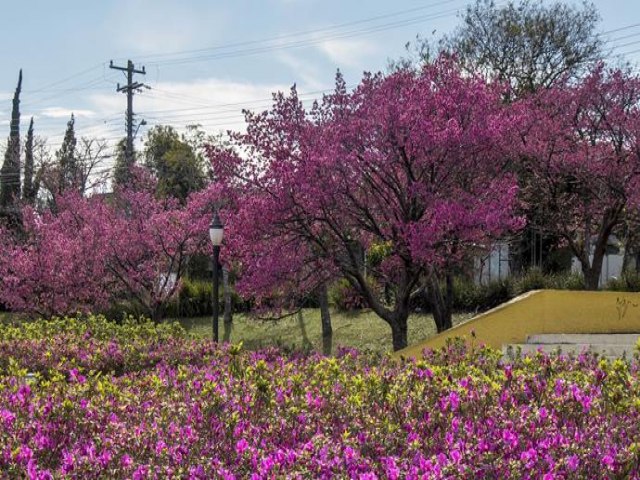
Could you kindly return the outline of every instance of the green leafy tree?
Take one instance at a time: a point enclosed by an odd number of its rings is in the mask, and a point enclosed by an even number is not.
[[[144,152],[145,164],[154,174],[158,179],[157,193],[161,196],[172,196],[184,202],[190,193],[202,189],[205,184],[205,178],[204,161],[202,155],[196,151],[194,140],[179,134],[172,126],[157,126],[148,131]]]
[[[468,6],[461,16],[461,24],[453,33],[435,41],[420,36],[410,48],[414,58],[420,63],[432,60],[440,51],[455,55],[463,67],[470,71],[483,73],[487,78],[509,83],[517,96],[553,85],[559,79],[566,76],[577,78],[590,71],[590,67],[603,58],[603,42],[597,31],[600,17],[593,3],[586,2],[576,5],[565,2],[544,3],[540,0],[524,0],[498,5],[492,0],[477,0],[474,4]],[[395,67],[405,67],[411,64],[411,58],[405,58],[391,65]]]
[[[130,167],[126,157],[126,138],[122,138],[116,145],[115,150],[115,164],[113,176],[113,184],[120,186],[128,185],[130,178]]]
[[[83,195],[95,188],[106,183],[108,174],[106,169],[98,169],[104,159],[110,156],[104,154],[107,148],[107,140],[83,137],[78,140],[75,134],[75,119],[73,114],[68,123],[63,142],[54,159],[46,158],[41,154],[42,159],[40,168],[36,177],[36,182],[44,187],[49,193],[49,205],[55,208],[56,198],[67,191],[73,190]]]

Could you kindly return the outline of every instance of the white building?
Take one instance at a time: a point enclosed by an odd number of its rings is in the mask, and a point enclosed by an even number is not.
[[[509,247],[508,243],[505,242],[496,244],[488,254],[484,256],[476,258],[474,268],[474,279],[476,284],[485,285],[491,282],[504,279],[510,275],[509,260]],[[624,248],[619,246],[620,244],[617,238],[611,237],[607,251],[603,260],[603,264],[600,279],[600,286],[606,285],[610,280],[621,277],[624,257]],[[575,273],[581,273],[581,267],[580,263],[576,257],[572,257],[571,271]]]
[[[482,257],[475,258],[474,273],[474,280],[476,284],[485,285],[493,281],[505,279],[510,275],[509,260],[509,246],[507,242],[502,242],[496,244],[488,254]]]

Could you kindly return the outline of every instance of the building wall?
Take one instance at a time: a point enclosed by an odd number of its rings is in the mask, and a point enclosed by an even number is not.
[[[474,278],[476,284],[485,285],[494,281],[504,279],[510,275],[509,262],[509,245],[506,243],[497,243],[490,252],[489,254],[483,257],[478,257],[475,259]]]

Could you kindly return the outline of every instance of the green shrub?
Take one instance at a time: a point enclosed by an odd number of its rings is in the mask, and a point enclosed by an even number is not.
[[[453,306],[454,310],[467,311],[472,311],[476,309],[478,304],[481,303],[481,287],[466,277],[455,277],[453,284]]]
[[[552,275],[550,279],[550,284],[547,288],[563,290],[584,290],[585,286],[584,283],[584,279],[581,273],[575,272],[567,272],[565,273],[560,273]]]
[[[576,272],[567,272],[551,274],[545,274],[540,268],[532,268],[522,276],[514,280],[514,295],[519,295],[533,290],[548,289],[571,290],[584,290],[584,280],[581,274]]]
[[[454,281],[453,310],[458,311],[470,312],[477,311],[484,311],[495,307],[519,295],[534,290],[545,289],[584,290],[584,282],[581,274],[568,272],[555,274],[546,274],[537,268],[533,268],[520,277],[511,277],[493,281],[483,285],[478,285],[472,280],[466,277],[456,277]]]
[[[487,310],[507,301],[513,297],[513,287],[510,278],[493,281],[485,285],[478,285],[469,278],[461,277],[454,278],[453,299],[453,309],[456,311],[482,311]]]
[[[119,323],[128,317],[135,317],[137,318],[145,316],[141,307],[137,304],[133,302],[124,300],[114,302],[108,309],[95,313],[98,315],[104,316],[107,320],[114,322]]]
[[[329,300],[331,305],[338,311],[345,312],[359,310],[367,307],[367,302],[362,296],[349,282],[349,281],[343,278],[334,283],[329,289]]]
[[[622,274],[619,278],[613,278],[609,280],[605,287],[605,289],[613,291],[638,292],[640,291],[640,273],[636,272],[628,271]]]
[[[207,316],[212,314],[212,295],[213,287],[211,281],[184,278],[178,291],[166,304],[164,316],[168,318],[186,318]],[[111,305],[109,309],[99,312],[107,318],[116,322],[127,316],[138,317],[147,314],[135,301],[121,300]],[[232,285],[231,289],[233,312],[247,312],[252,304],[238,296]],[[223,308],[224,296],[222,281],[219,290],[219,298],[221,313]]]
[[[493,308],[511,299],[514,295],[512,281],[507,278],[491,282],[481,289],[482,294],[480,308],[483,310]]]
[[[211,281],[184,278],[179,292],[167,303],[166,316],[172,318],[185,318],[206,316],[212,314],[212,297],[213,287]],[[250,302],[244,300],[237,294],[231,285],[232,304],[234,312],[246,311],[250,309]],[[224,297],[224,293],[222,284],[220,284],[219,291],[219,304],[222,313]]]
[[[514,293],[517,295],[528,292],[528,291],[537,290],[548,288],[549,282],[548,276],[546,276],[540,268],[535,267],[530,269],[522,276],[514,280]]]
[[[212,313],[212,297],[213,287],[210,281],[198,280],[194,280],[184,279],[177,296],[168,304],[167,315],[171,317],[192,317],[208,315]],[[219,299],[222,306],[223,294],[222,288],[220,288]]]

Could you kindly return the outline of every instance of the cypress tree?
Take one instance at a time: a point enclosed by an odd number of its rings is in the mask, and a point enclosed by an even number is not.
[[[34,204],[37,193],[37,187],[34,183],[33,179],[34,171],[34,154],[33,149],[34,145],[33,126],[33,117],[31,117],[25,144],[25,161],[24,168],[23,191],[23,198],[28,204]]]
[[[76,139],[74,126],[76,122],[73,113],[67,125],[67,129],[61,147],[56,153],[58,165],[58,193],[61,193],[69,188],[80,188],[80,167],[76,153]]]
[[[13,102],[9,137],[3,165],[0,171],[0,213],[11,223],[16,223],[18,220],[18,207],[17,203],[20,198],[20,137],[19,132],[20,116],[20,112],[19,108],[22,79],[22,71],[20,69],[18,83],[13,98]]]
[[[115,150],[115,155],[116,157],[113,175],[113,185],[122,187],[129,184],[131,177],[131,166],[127,160],[125,152],[126,150],[126,138],[122,138],[117,144]]]

